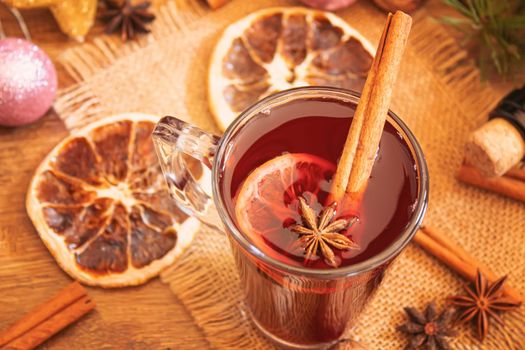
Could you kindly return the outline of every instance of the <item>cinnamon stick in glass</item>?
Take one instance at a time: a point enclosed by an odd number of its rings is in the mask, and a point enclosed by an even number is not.
[[[406,45],[412,22],[411,17],[398,10],[394,15],[389,14],[375,57],[370,70],[346,140],[344,148],[332,184],[330,201],[340,202],[346,195],[351,200],[357,200],[364,190],[372,169],[379,144],[390,103],[393,89],[396,81],[401,61]]]

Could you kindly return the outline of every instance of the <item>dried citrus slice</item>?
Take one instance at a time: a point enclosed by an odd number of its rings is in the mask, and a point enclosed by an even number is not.
[[[232,24],[226,29],[217,43],[211,58],[208,82],[208,90],[210,108],[219,126],[224,130],[238,114],[258,100],[275,92],[295,87],[314,85],[332,86],[360,91],[364,84],[375,51],[373,47],[364,37],[341,18],[331,13],[297,7],[264,9],[251,14]]]
[[[329,182],[335,171],[335,165],[314,155],[302,153],[293,153],[276,157],[263,164],[250,173],[241,186],[236,196],[235,203],[235,216],[237,224],[242,231],[246,234],[259,246],[269,245],[289,258],[288,262],[302,262],[304,258],[304,250],[292,248],[297,240],[297,234],[291,231],[283,231],[282,228],[301,222],[298,197],[301,196],[307,200],[309,205],[318,210],[323,206],[318,202],[324,202],[330,186]]]
[[[29,215],[41,238],[61,267],[74,278],[86,284],[107,287],[116,287],[140,284],[155,276],[164,268],[172,264],[190,243],[199,226],[198,221],[183,214],[172,202],[162,176],[151,139],[151,133],[158,118],[140,114],[124,114],[90,124],[66,138],[52,150],[39,166],[32,180],[28,191],[26,205]]]

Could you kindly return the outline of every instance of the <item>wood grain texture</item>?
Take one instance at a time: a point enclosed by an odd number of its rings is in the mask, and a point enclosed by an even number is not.
[[[27,187],[34,170],[44,157],[67,133],[62,123],[51,110],[44,118],[32,125],[15,129],[0,128],[0,329],[3,329],[66,286],[71,280],[57,265],[39,238],[25,212],[25,196]],[[210,347],[187,311],[166,286],[156,279],[143,286],[116,290],[106,290],[86,288],[97,304],[96,310],[42,345],[40,349],[76,350],[99,349],[206,349]],[[58,55],[66,49],[79,45],[61,33],[49,12],[44,9],[22,11],[35,43],[45,50],[55,62]],[[13,19],[0,6],[0,17],[7,35],[21,36]],[[452,12],[443,6],[441,0],[431,0],[426,3],[427,12],[436,17]],[[65,87],[73,82],[57,64],[59,87]],[[86,39],[88,41],[103,32],[103,25],[97,22]],[[155,0],[156,7],[166,0]],[[458,32],[450,31],[453,35],[458,36]]]
[[[50,111],[39,121],[32,125],[14,129],[0,128],[0,329],[4,329],[26,313],[55,294],[72,281],[57,265],[41,241],[26,214],[25,207],[26,190],[34,170],[45,155],[68,133],[54,112]],[[105,290],[94,288],[86,288],[97,304],[96,310],[69,327],[42,345],[40,349],[204,349],[210,347],[187,311],[166,286],[156,279],[143,286],[116,290]],[[70,40],[60,32],[50,13],[44,9],[22,11],[31,32],[34,42],[47,52],[54,62],[63,50],[80,44]],[[21,36],[13,19],[0,6],[0,19],[7,34],[11,36]],[[68,86],[72,82],[61,67],[56,64],[60,87]],[[103,31],[103,24],[97,23],[88,36],[88,41]],[[163,1],[156,1],[154,5],[159,6]]]

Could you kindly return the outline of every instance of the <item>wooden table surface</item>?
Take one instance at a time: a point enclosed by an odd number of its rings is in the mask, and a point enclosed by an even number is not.
[[[10,129],[0,127],[0,329],[4,328],[47,299],[71,282],[71,278],[61,270],[39,238],[25,211],[25,195],[32,173],[43,158],[67,133],[63,125],[54,112],[50,111],[39,121],[29,126]],[[114,290],[103,290],[96,288],[88,288],[88,292],[97,304],[96,310],[42,345],[42,349],[207,349],[209,345],[187,311],[165,285],[155,278],[144,286]],[[45,50],[53,61],[64,49],[78,45],[61,33],[49,11],[44,9],[22,11],[35,43]],[[8,36],[21,36],[15,22],[0,5],[0,19]],[[64,87],[71,83],[63,69],[57,64],[59,87]],[[97,22],[86,40],[103,32],[103,24]],[[156,1],[155,6],[159,6],[162,1]]]
[[[38,236],[25,211],[25,194],[33,172],[44,157],[67,133],[62,123],[53,111],[49,111],[41,120],[29,126],[17,128],[0,128],[0,329],[4,328],[47,299],[72,281],[58,266]],[[96,310],[42,345],[40,349],[203,349],[210,348],[201,331],[195,324],[187,311],[165,285],[155,278],[144,286],[113,290],[104,290],[96,288],[88,288],[88,292],[98,304]],[[78,44],[61,33],[48,10],[36,9],[22,12],[31,32],[34,42],[47,52],[54,62],[61,52]],[[0,19],[7,34],[11,36],[21,36],[13,18],[0,6]],[[427,4],[430,13],[435,15],[449,12],[439,0],[430,0]],[[65,87],[72,83],[63,69],[57,64],[59,87]],[[103,32],[103,25],[98,22],[90,32],[87,41]],[[155,6],[159,6],[167,0],[155,0]]]

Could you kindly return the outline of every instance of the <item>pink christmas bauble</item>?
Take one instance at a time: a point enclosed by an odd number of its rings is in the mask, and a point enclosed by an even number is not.
[[[29,41],[17,38],[0,39],[0,125],[7,126],[16,126],[23,125],[33,122],[44,115],[47,110],[51,107],[56,93],[57,85],[56,71],[51,61],[45,52]]]
[[[311,7],[318,8],[318,9],[327,10],[331,11],[341,9],[350,5],[357,1],[355,0],[301,0],[302,2]]]

